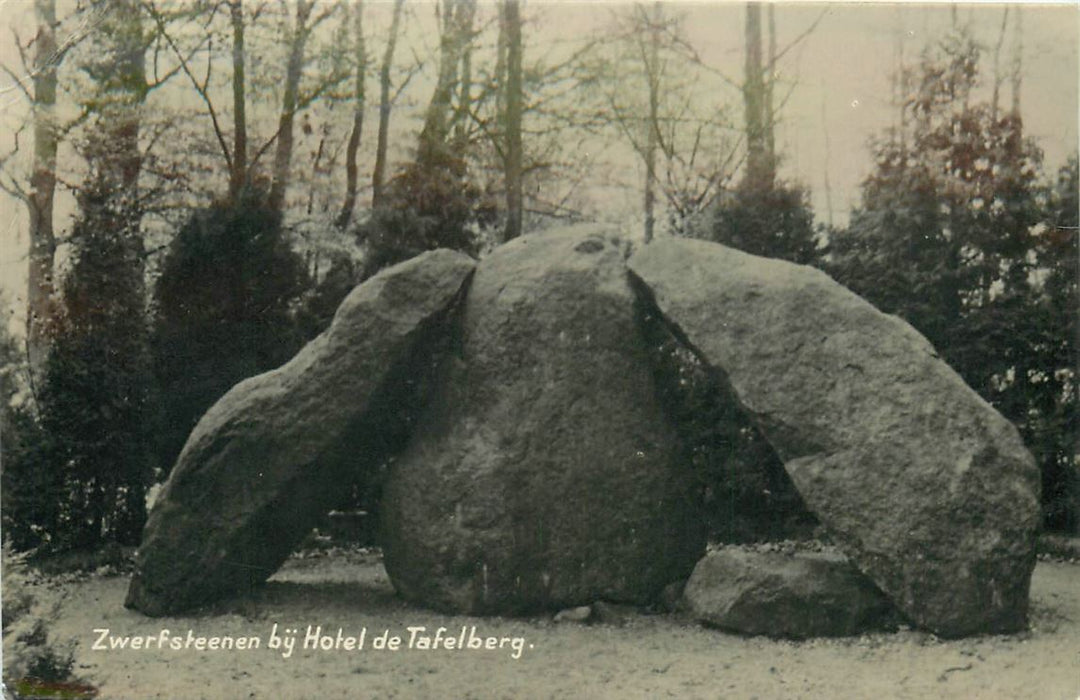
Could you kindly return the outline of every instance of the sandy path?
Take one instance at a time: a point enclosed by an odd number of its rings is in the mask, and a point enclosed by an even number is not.
[[[703,628],[667,615],[638,616],[622,627],[557,624],[541,618],[519,620],[448,617],[408,606],[395,599],[379,560],[359,553],[291,561],[263,590],[196,616],[149,619],[122,608],[127,577],[95,578],[69,585],[54,636],[78,640],[76,672],[101,688],[101,698],[226,698],[665,698],[1027,698],[1072,700],[1080,695],[1080,566],[1041,561],[1033,577],[1033,630],[1022,635],[943,642],[919,631],[797,643],[738,637]],[[518,660],[509,646],[492,650],[372,650],[370,641],[387,629],[407,646],[410,626],[446,627],[453,638],[475,625],[477,636],[525,638]],[[173,635],[259,637],[261,648],[245,650],[147,649],[94,651],[95,628],[109,628],[112,635]],[[301,649],[308,625],[352,637],[367,627],[364,651]],[[265,645],[275,622],[279,630],[300,629],[290,657]]]

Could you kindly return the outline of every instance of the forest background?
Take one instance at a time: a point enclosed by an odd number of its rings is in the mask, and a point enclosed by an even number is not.
[[[52,553],[138,543],[149,489],[164,479],[197,417],[237,380],[277,366],[326,326],[342,296],[380,268],[434,247],[452,247],[479,257],[509,238],[578,220],[608,221],[645,242],[658,235],[694,236],[817,267],[921,331],[974,389],[1016,424],[1042,469],[1046,527],[1075,533],[1080,525],[1080,466],[1077,454],[1077,19],[1075,5],[584,4],[298,0],[11,0],[3,5],[11,39],[2,45],[4,134],[0,142],[0,267],[10,318],[3,341],[3,531],[15,549]],[[681,423],[701,479],[715,538],[737,540],[782,535],[807,519],[775,456],[747,422],[722,402],[699,369],[682,357]],[[359,485],[351,505],[371,505],[372,494]]]

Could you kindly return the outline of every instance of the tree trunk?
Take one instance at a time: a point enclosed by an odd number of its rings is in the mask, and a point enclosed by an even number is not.
[[[894,109],[894,120],[892,124],[892,132],[890,137],[894,143],[898,142],[902,147],[906,142],[907,118],[908,108],[907,101],[908,85],[907,72],[905,66],[905,42],[906,26],[904,8],[899,3],[895,8],[895,20],[891,83],[892,100]]]
[[[1012,82],[1012,116],[1019,123],[1021,114],[1022,55],[1023,53],[1022,14],[1021,6],[1014,6],[1014,48]]]
[[[344,229],[348,224],[352,216],[356,201],[358,186],[358,173],[357,156],[361,139],[364,112],[366,104],[365,93],[365,81],[367,66],[363,21],[364,1],[359,0],[353,10],[355,12],[354,25],[355,72],[356,71],[353,124],[346,150],[346,194],[343,206],[336,222],[338,228]]]
[[[458,94],[457,105],[453,114],[454,139],[456,151],[461,153],[467,150],[469,112],[471,108],[472,66],[472,29],[475,13],[475,2],[466,5],[468,15],[462,19],[462,27],[468,27],[468,36],[463,38],[460,62],[460,77],[458,81]]]
[[[399,29],[404,0],[395,0],[390,30],[380,72],[380,105],[375,164],[372,179],[372,208],[378,207],[382,202],[385,177],[389,125],[391,109],[390,98],[390,75]]]
[[[746,10],[745,39],[746,43],[745,72],[745,80],[743,88],[747,150],[747,161],[744,185],[751,190],[764,190],[770,187],[773,180],[770,167],[768,163],[764,113],[765,101],[765,89],[763,69],[761,14],[761,5],[757,2],[748,2]]]
[[[34,117],[34,155],[28,200],[30,249],[28,291],[27,338],[28,358],[32,381],[35,386],[43,368],[48,348],[48,332],[56,312],[54,265],[56,246],[53,222],[53,205],[56,181],[57,136],[54,112],[57,92],[56,41],[55,37],[56,15],[55,0],[35,0],[35,13],[38,25],[33,63]]]
[[[232,82],[234,117],[234,131],[232,165],[229,182],[229,200],[234,203],[238,202],[242,191],[247,183],[247,138],[246,113],[245,40],[243,8],[243,0],[230,0],[230,13],[233,35],[232,58],[233,75]]]
[[[464,0],[444,0],[440,29],[439,67],[436,85],[425,114],[425,119],[419,137],[418,161],[424,161],[431,157],[428,152],[434,144],[442,145],[445,141],[448,127],[448,113],[451,105],[453,88],[456,81],[458,57],[455,38],[454,18],[458,4]]]
[[[645,154],[646,176],[644,192],[644,239],[647,244],[654,236],[655,219],[656,155],[658,144],[659,129],[658,118],[660,81],[659,50],[662,16],[662,7],[659,1],[653,4],[653,14],[649,24],[649,40],[648,61],[645,67],[649,94],[649,113],[648,117]]]
[[[505,121],[506,139],[506,171],[507,219],[504,240],[510,240],[521,235],[523,220],[523,167],[522,134],[523,91],[522,78],[522,57],[523,51],[519,0],[506,0],[504,7],[506,54],[506,117]]]
[[[833,203],[831,185],[829,176],[830,166],[830,155],[831,151],[828,124],[827,99],[827,91],[823,79],[822,84],[822,103],[821,112],[822,118],[821,122],[823,130],[824,142],[823,175],[823,184],[826,206],[827,223],[830,229],[834,226]]]
[[[314,0],[298,0],[294,28],[290,35],[289,50],[282,107],[279,122],[271,188],[268,199],[268,205],[271,209],[280,213],[284,207],[294,140],[293,126],[297,106],[299,86],[303,67],[305,48],[309,32],[307,23],[314,5]]]
[[[507,0],[503,0],[498,6],[498,33],[496,45],[496,61],[494,71],[496,121],[499,129],[505,124],[506,114],[506,100],[507,92],[505,88],[507,79],[508,30],[506,12]]]
[[[116,207],[124,212],[124,235],[140,286],[144,284],[145,257],[141,229],[142,207],[139,185],[143,156],[139,142],[141,122],[140,108],[147,94],[145,55],[147,43],[143,35],[140,0],[114,0],[108,5],[110,14],[103,29],[112,45],[112,77],[107,88],[111,94],[105,111],[99,115],[99,151],[98,169],[102,190],[118,201]]]
[[[768,73],[765,81],[764,122],[766,153],[770,169],[775,170],[776,164],[775,141],[775,124],[774,91],[776,79],[777,47],[776,40],[775,3],[769,3],[767,7],[768,39]]]
[[[471,40],[472,22],[475,11],[475,0],[446,0],[440,42],[440,58],[438,79],[425,115],[425,121],[419,136],[417,162],[423,164],[441,163],[448,155],[445,150],[450,132],[452,115],[451,110],[455,88],[458,84],[459,73],[458,69],[467,47]]]

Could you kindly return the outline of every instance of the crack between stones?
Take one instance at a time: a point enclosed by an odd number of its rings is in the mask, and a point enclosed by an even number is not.
[[[679,325],[662,312],[656,300],[655,293],[650,286],[631,269],[627,268],[629,282],[640,303],[663,324],[679,344],[691,352],[710,376],[717,380],[723,391],[735,404],[739,411],[748,416],[757,424],[768,423],[768,413],[763,413],[752,410],[745,405],[734,388],[727,373],[720,367],[713,364],[702,350],[693,343]],[[773,442],[765,436],[771,446]],[[791,460],[782,460],[786,463]]]

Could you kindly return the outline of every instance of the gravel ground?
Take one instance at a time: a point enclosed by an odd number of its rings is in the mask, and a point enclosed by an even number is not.
[[[1080,565],[1043,557],[1033,574],[1031,631],[1022,634],[947,641],[913,630],[843,639],[790,642],[728,635],[667,614],[633,614],[621,625],[556,623],[549,617],[519,619],[450,617],[410,606],[395,597],[377,553],[360,550],[292,558],[264,588],[191,616],[150,619],[122,608],[128,577],[100,574],[65,581],[52,591],[63,596],[52,638],[77,644],[75,673],[109,699],[266,698],[761,698],[998,698],[1069,699],[1080,697]],[[375,648],[399,636],[399,649]],[[330,647],[303,648],[306,636],[316,644]],[[357,645],[363,633],[364,649],[348,648]]]

